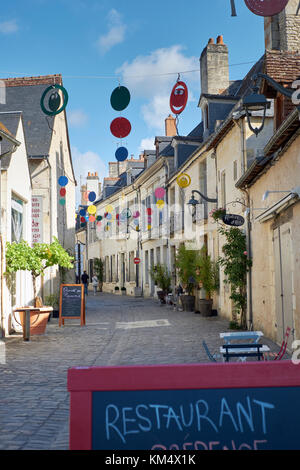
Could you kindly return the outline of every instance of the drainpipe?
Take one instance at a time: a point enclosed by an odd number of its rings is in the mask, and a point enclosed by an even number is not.
[[[49,171],[49,198],[50,218],[50,243],[52,242],[53,236],[53,219],[52,200],[52,168],[49,159],[49,155],[46,156],[46,161]],[[53,283],[52,268],[51,267],[50,291],[51,295],[53,292]]]

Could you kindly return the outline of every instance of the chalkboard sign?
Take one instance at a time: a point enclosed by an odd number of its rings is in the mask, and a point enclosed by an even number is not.
[[[176,365],[112,367],[73,368],[68,371],[68,388],[71,393],[70,438],[70,450],[150,450],[154,451],[169,450],[300,450],[300,379],[299,368],[290,361],[273,362],[264,362]]]
[[[59,326],[64,325],[64,319],[76,319],[80,318],[81,322],[81,325],[85,325],[85,311],[84,288],[84,284],[62,284],[60,287],[60,297],[59,320]]]
[[[234,226],[241,226],[243,225],[245,221],[243,217],[239,215],[231,214],[225,214],[222,218],[223,222],[227,225]]]

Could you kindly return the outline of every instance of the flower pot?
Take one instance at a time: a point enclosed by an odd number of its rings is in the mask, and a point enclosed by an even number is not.
[[[211,299],[199,299],[198,304],[198,306],[199,310],[202,315],[202,316],[207,317],[213,316],[212,314],[212,310],[213,300]]]
[[[182,305],[184,311],[188,311],[191,312],[195,310],[195,296],[185,295],[181,295],[180,297]]]
[[[45,333],[48,320],[50,313],[49,311],[36,312],[32,311],[30,315],[30,335],[40,335]],[[25,313],[23,312],[19,312],[20,320],[20,322],[22,326],[23,331],[24,331],[25,321]]]
[[[163,291],[157,291],[157,294],[158,298],[161,302],[161,303],[165,304],[166,303],[165,298],[165,292]]]

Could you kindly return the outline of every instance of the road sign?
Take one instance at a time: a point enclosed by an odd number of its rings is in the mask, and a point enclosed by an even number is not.
[[[134,264],[139,264],[141,262],[140,258],[136,257],[135,259],[134,257]]]

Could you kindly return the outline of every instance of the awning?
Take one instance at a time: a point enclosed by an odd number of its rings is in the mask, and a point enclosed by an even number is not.
[[[298,194],[294,193],[290,193],[272,206],[255,218],[255,221],[264,222],[273,218],[278,214],[296,202],[295,199],[299,199],[299,198]]]

